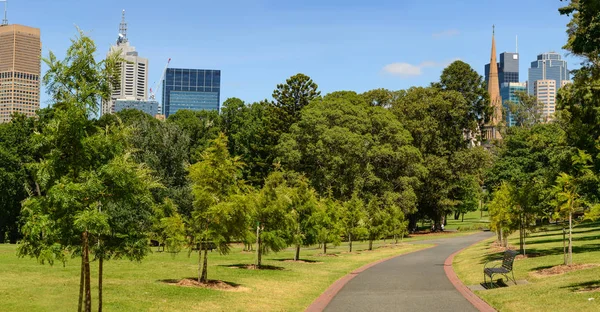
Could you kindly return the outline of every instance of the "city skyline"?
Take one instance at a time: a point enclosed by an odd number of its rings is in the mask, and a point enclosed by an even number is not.
[[[565,55],[561,48],[564,43],[567,18],[558,14],[559,1],[535,1],[525,3],[508,18],[501,13],[501,5],[492,3],[456,4],[437,2],[434,9],[419,3],[397,3],[389,1],[366,5],[356,1],[321,4],[315,0],[300,4],[278,3],[267,1],[251,4],[240,1],[228,1],[203,5],[203,11],[212,12],[200,18],[191,18],[200,4],[186,1],[160,8],[153,2],[130,1],[125,4],[118,1],[105,1],[100,6],[66,0],[59,8],[43,1],[11,1],[8,15],[9,23],[39,27],[42,31],[43,55],[47,56],[49,49],[59,54],[66,49],[78,26],[96,40],[99,52],[105,51],[115,38],[121,10],[125,8],[130,27],[129,38],[150,62],[148,83],[158,81],[167,58],[173,58],[171,67],[190,68],[215,68],[223,71],[221,102],[230,97],[239,97],[248,102],[258,101],[270,96],[276,85],[292,75],[301,72],[310,75],[324,93],[339,90],[354,90],[361,92],[380,87],[396,90],[416,86],[424,86],[438,79],[441,70],[453,60],[460,59],[468,63],[483,76],[483,65],[489,61],[489,32],[492,23],[496,24],[497,52],[515,51],[515,35],[519,36],[519,53],[524,60],[533,59],[537,54],[553,50]],[[572,69],[579,62],[576,58],[567,57]],[[528,67],[527,62],[520,62],[520,72],[525,73]],[[471,19],[457,19],[460,14],[469,14]],[[531,17],[527,11],[535,7],[537,14]],[[44,93],[41,105],[46,107],[48,98]],[[31,4],[40,9],[35,12],[27,9]]]

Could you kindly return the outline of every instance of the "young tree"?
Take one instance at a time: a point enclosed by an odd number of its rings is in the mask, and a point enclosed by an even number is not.
[[[297,177],[293,176],[288,178],[290,186],[290,190],[292,195],[292,200],[289,213],[291,218],[294,222],[289,236],[291,240],[290,242],[296,247],[294,261],[298,261],[300,256],[300,249],[302,245],[309,245],[316,242],[316,237],[310,233],[315,228],[314,220],[312,217],[316,210],[319,203],[318,199],[313,188],[311,188],[306,178],[301,176]]]
[[[242,237],[247,227],[247,212],[244,205],[240,205],[234,201],[236,195],[240,195],[244,186],[241,177],[241,170],[242,164],[239,157],[230,157],[227,147],[227,138],[222,132],[215,140],[211,141],[209,147],[202,153],[201,160],[190,167],[189,177],[192,182],[192,190],[194,197],[194,208],[188,227],[192,237],[192,246],[199,246],[198,282],[207,284],[208,254],[209,243],[214,243],[221,254],[229,253],[229,243],[234,238]],[[202,251],[205,253],[202,262]]]
[[[327,244],[330,243],[336,246],[340,245],[342,232],[341,221],[341,207],[338,202],[330,198],[325,198],[320,201],[316,211],[315,211],[311,217],[311,223],[315,225],[312,230],[317,242],[323,246],[323,255],[327,254]]]
[[[592,159],[588,154],[581,150],[578,150],[578,153],[572,157],[572,165],[573,175],[563,172],[561,172],[557,178],[555,187],[557,204],[557,216],[567,216],[569,223],[569,235],[568,258],[565,258],[565,265],[572,265],[572,217],[575,212],[583,210],[587,204],[580,194],[582,183],[586,178],[593,177],[590,164]]]
[[[513,215],[514,211],[514,203],[512,197],[510,185],[504,181],[497,190],[493,194],[493,199],[488,205],[490,220],[490,225],[492,229],[496,231],[499,243],[506,248],[507,246],[507,238],[514,229],[515,216]]]
[[[262,255],[272,251],[277,252],[287,247],[288,245],[290,229],[294,228],[295,221],[290,213],[292,205],[292,190],[288,187],[285,174],[278,170],[271,173],[265,181],[264,185],[258,194],[252,195],[254,204],[254,220],[256,221],[257,233],[257,261],[256,265],[259,269],[262,264]]]
[[[347,237],[349,244],[349,252],[352,252],[352,242],[357,239],[361,237],[365,234],[364,219],[364,204],[362,200],[358,198],[358,196],[356,193],[352,195],[351,199],[343,203],[341,213],[341,222],[344,232]]]

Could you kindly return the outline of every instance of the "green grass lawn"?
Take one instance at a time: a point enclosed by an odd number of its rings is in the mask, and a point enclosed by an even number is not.
[[[475,293],[499,311],[600,311],[600,288],[592,292],[585,289],[600,287],[600,266],[556,275],[542,276],[534,273],[539,270],[546,269],[563,264],[562,226],[547,226],[534,233],[530,234],[526,241],[526,252],[534,256],[522,259],[517,259],[514,263],[515,279],[520,280],[527,280],[529,284],[516,286],[509,282],[509,287],[480,291]],[[460,279],[467,285],[475,285],[483,282],[483,266],[488,260],[501,257],[502,250],[493,246],[494,239],[490,239],[468,248],[457,255],[454,259],[453,267]],[[574,228],[573,249],[573,264],[600,264],[600,223],[583,223]],[[518,250],[518,234],[510,236],[509,245]]]
[[[471,231],[485,229],[489,228],[489,219],[487,211],[482,212],[478,211],[473,211],[465,214],[464,221],[461,215],[458,220],[454,220],[454,215],[448,215],[447,225],[445,227],[446,230]]]
[[[354,249],[359,252],[347,253],[347,245],[328,247],[328,251],[338,256],[317,256],[322,251],[315,247],[302,249],[301,258],[318,261],[318,263],[301,263],[280,261],[294,257],[291,249],[276,254],[272,253],[265,257],[263,264],[277,267],[281,270],[251,270],[231,268],[234,264],[252,264],[255,258],[253,253],[242,252],[241,246],[235,246],[229,255],[222,256],[215,252],[209,253],[209,278],[239,284],[245,290],[234,292],[169,285],[160,280],[197,277],[197,252],[188,257],[186,252],[176,255],[155,252],[140,263],[122,260],[105,262],[104,299],[104,311],[302,311],[331,284],[336,280],[362,265],[381,259],[424,248],[430,245],[412,245],[405,242],[436,237],[431,234],[405,239],[404,244],[394,245],[388,240],[386,245],[380,241],[374,246],[382,248],[366,252],[367,242],[354,242]],[[0,245],[0,311],[76,311],[79,286],[79,259],[72,259],[63,267],[61,263],[53,266],[38,264],[35,259],[16,258],[16,245]],[[93,284],[93,303],[95,311],[97,290]],[[93,274],[97,273],[97,262],[92,263]],[[97,283],[95,274],[92,283]]]

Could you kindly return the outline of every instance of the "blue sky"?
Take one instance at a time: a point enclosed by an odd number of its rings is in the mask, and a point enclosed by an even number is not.
[[[484,63],[489,62],[492,24],[496,24],[496,40],[498,52],[515,52],[515,35],[519,40],[521,81],[526,81],[529,64],[540,52],[555,51],[567,55],[561,48],[566,41],[565,26],[569,19],[559,15],[557,9],[565,3],[558,0],[524,0],[520,1],[454,0],[407,1],[305,0],[301,1],[247,0],[196,1],[182,0],[165,1],[141,0],[114,1],[64,0],[9,0],[8,22],[41,28],[44,57],[51,50],[62,57],[79,26],[97,42],[100,57],[104,56],[109,47],[117,38],[122,9],[126,10],[129,42],[150,62],[150,86],[159,79],[168,58],[172,58],[171,66],[222,70],[221,102],[230,97],[238,97],[248,102],[270,98],[275,85],[298,72],[311,76],[323,93],[341,90],[365,91],[376,88],[396,90],[425,85],[437,80],[443,67],[455,59],[461,59],[483,74]],[[567,57],[571,69],[577,67],[579,59]],[[47,106],[48,97],[43,95],[42,106]]]

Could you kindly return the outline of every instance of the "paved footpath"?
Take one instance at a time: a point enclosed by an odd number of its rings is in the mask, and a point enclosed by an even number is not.
[[[460,294],[448,279],[444,270],[444,260],[455,252],[485,238],[493,237],[493,233],[487,232],[482,232],[473,235],[416,242],[426,244],[437,244],[436,247],[400,256],[376,265],[359,274],[345,285],[337,294],[326,307],[324,311],[409,311],[413,312],[424,311],[430,312],[451,311],[465,312],[478,310]]]

